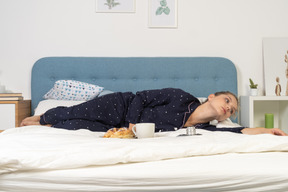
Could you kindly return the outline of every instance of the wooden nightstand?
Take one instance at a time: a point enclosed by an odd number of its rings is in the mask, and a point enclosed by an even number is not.
[[[21,100],[17,101],[0,101],[0,126],[0,130],[4,130],[9,128],[18,127],[19,127],[22,120],[27,117],[31,115],[31,100]]]

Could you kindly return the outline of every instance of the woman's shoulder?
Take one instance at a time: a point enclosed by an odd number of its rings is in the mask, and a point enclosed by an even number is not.
[[[164,91],[171,92],[178,92],[190,94],[182,89],[178,88],[174,88],[170,87],[171,88],[165,88],[161,89]]]
[[[184,96],[188,96],[194,98],[195,98],[194,96],[186,91],[182,90],[184,89],[176,88],[165,88],[161,90],[165,93],[167,93],[180,96],[180,97]]]

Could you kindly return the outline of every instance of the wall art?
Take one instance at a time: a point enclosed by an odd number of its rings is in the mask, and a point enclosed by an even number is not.
[[[109,12],[113,13],[134,13],[135,11],[135,0],[95,0],[96,4],[96,12],[109,13]]]
[[[286,38],[264,38],[263,41],[263,50],[264,66],[264,70],[265,88],[266,96],[288,96],[288,37]]]
[[[176,28],[178,27],[177,16],[177,0],[149,0],[149,24],[148,24],[150,28]]]

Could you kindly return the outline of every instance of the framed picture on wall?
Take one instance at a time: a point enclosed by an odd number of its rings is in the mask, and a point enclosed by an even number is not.
[[[263,48],[264,68],[264,72],[265,86],[266,96],[288,96],[288,37],[286,38],[264,38],[263,41]]]
[[[96,6],[96,12],[105,13],[110,13],[108,12],[115,13],[135,13],[135,0],[95,0]]]
[[[148,12],[149,18],[149,24],[148,24],[150,28],[177,28],[178,23],[177,20],[177,0],[149,0],[149,14]]]

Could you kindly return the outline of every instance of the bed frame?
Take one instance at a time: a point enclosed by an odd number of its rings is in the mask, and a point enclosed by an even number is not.
[[[90,132],[83,129],[76,132],[59,129],[53,129],[43,126],[32,126],[16,129],[10,129],[1,133],[1,159],[4,166],[8,158],[8,173],[0,175],[0,188],[4,191],[45,191],[50,192],[69,191],[73,192],[104,191],[149,191],[153,192],[160,191],[170,192],[175,191],[187,192],[196,191],[229,191],[233,192],[278,191],[288,191],[288,168],[287,163],[288,155],[286,147],[288,141],[277,136],[263,135],[250,136],[226,132],[211,132],[203,130],[198,130],[202,136],[184,137],[177,137],[183,130],[179,132],[168,132],[158,133],[164,137],[148,140],[105,140],[101,132]],[[75,57],[49,57],[38,60],[35,64],[32,71],[32,105],[34,109],[47,91],[52,88],[55,81],[62,79],[72,79],[100,85],[111,91],[133,91],[170,87],[180,88],[198,97],[206,97],[211,93],[224,90],[229,90],[237,95],[237,74],[234,64],[227,59],[216,57],[167,57],[145,58],[135,57],[131,58]],[[98,156],[105,154],[108,159],[112,161],[123,159],[133,157],[143,148],[148,157],[154,157],[152,151],[157,152],[161,151],[170,156],[173,151],[179,153],[185,146],[199,152],[221,148],[228,150],[245,148],[239,153],[225,153],[221,152],[210,155],[206,153],[202,155],[151,161],[120,163],[102,166],[97,164]],[[53,168],[46,170],[38,169],[39,162],[38,157],[41,153],[46,160],[46,156],[57,164],[62,159],[64,166],[53,169],[54,162],[48,165]],[[82,160],[91,160],[88,167],[71,168],[65,158],[81,164]],[[17,165],[19,158],[24,160],[28,166],[28,171]],[[30,170],[31,161],[35,163],[37,168]],[[116,153],[120,145],[128,148],[120,148],[122,153]],[[108,149],[106,143],[111,143],[113,147]],[[117,158],[108,155],[113,154],[118,154]],[[17,166],[13,172],[10,167]],[[157,148],[155,144],[164,148]],[[261,149],[260,153],[255,149]],[[63,147],[67,145],[67,149]]]
[[[39,102],[43,99],[43,95],[51,89],[57,80],[66,79],[82,81],[95,84],[102,86],[107,90],[118,92],[130,91],[135,92],[141,90],[163,88],[169,87],[180,88],[198,97],[205,97],[214,92],[227,90],[232,92],[237,96],[237,72],[233,63],[229,59],[218,57],[131,57],[127,58],[123,57],[46,57],[38,60],[33,67],[32,72],[31,87],[32,91],[31,95],[32,101],[32,114],[34,114],[34,110]]]

